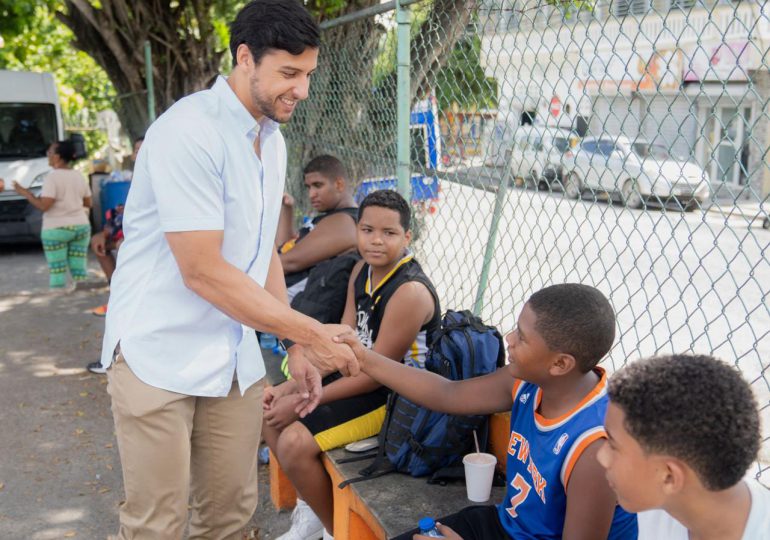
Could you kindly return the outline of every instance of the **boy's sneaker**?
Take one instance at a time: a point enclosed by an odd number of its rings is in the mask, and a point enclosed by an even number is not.
[[[91,363],[87,365],[87,370],[92,373],[97,374],[102,374],[106,373],[106,368],[103,367],[100,361],[96,361]]]
[[[306,502],[298,497],[296,506],[291,515],[291,529],[275,540],[318,540],[322,538],[324,531],[323,524]]]

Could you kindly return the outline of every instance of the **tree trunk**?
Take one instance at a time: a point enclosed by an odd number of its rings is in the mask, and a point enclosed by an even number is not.
[[[57,12],[57,16],[75,35],[74,46],[92,57],[105,71],[116,89],[118,96],[115,108],[125,129],[133,139],[143,134],[149,124],[145,75],[144,43],[147,39],[151,43],[156,112],[162,112],[183,96],[208,86],[218,72],[223,52],[215,50],[214,31],[207,2],[200,0],[180,0],[173,8],[168,0],[102,0],[100,8],[96,8],[87,0],[65,0],[64,11]]]

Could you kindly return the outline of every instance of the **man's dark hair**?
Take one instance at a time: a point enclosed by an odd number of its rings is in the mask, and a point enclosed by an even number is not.
[[[76,161],[76,157],[77,151],[75,144],[70,140],[60,140],[55,143],[55,152],[61,159],[67,163],[71,163]]]
[[[676,354],[668,356],[658,356],[633,362],[609,378],[609,400],[625,412],[625,428],[646,453],[669,455],[685,462],[693,469],[707,489],[714,491],[727,489],[740,481],[758,454],[761,443],[760,425],[756,402],[749,385],[735,368],[711,356],[701,355]]]
[[[320,29],[306,9],[296,0],[253,0],[241,9],[230,27],[230,48],[233,59],[233,68],[237,65],[237,48],[244,43],[248,46],[255,64],[259,64],[263,56],[271,49],[282,49],[294,55],[302,54],[307,48],[318,48],[320,44]]]
[[[610,349],[614,341],[616,327],[614,310],[605,296],[596,288],[584,284],[568,283],[549,286],[534,293],[527,302],[536,315],[535,329],[542,337],[551,350],[570,354],[574,357],[581,372],[588,373]]]
[[[303,174],[318,173],[331,181],[335,180],[336,178],[341,177],[348,182],[348,173],[346,168],[342,162],[336,157],[329,155],[320,155],[310,160],[303,169]]]
[[[380,207],[390,209],[398,212],[400,224],[406,232],[410,230],[411,214],[411,210],[409,205],[405,199],[398,192],[391,190],[379,190],[371,193],[364,198],[359,207],[358,216],[360,222],[366,207]]]

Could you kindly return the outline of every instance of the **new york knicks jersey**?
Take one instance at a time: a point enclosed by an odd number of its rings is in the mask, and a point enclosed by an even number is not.
[[[594,368],[601,380],[574,410],[558,418],[546,419],[537,412],[542,397],[539,386],[519,380],[514,384],[510,434],[507,456],[507,489],[505,498],[498,508],[500,522],[511,538],[518,540],[561,539],[565,520],[567,501],[567,488],[572,470],[585,449],[596,440],[606,437],[603,424],[608,401],[606,373],[600,368]],[[609,536],[609,540],[629,540],[637,538],[637,517],[616,506]]]

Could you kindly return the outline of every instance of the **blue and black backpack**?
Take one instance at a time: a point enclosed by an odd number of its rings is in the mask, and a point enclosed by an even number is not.
[[[394,472],[406,473],[416,477],[432,475],[428,483],[438,482],[448,478],[463,477],[457,469],[463,457],[474,449],[473,431],[477,433],[482,450],[486,448],[488,436],[488,415],[462,416],[436,412],[418,405],[393,392],[388,399],[386,414],[379,437],[379,445],[372,464],[361,471],[361,477],[350,479],[340,484],[340,489],[348,484]],[[462,380],[489,374],[504,365],[505,354],[502,337],[496,328],[486,325],[469,311],[448,310],[443,317],[440,331],[436,335],[427,355],[425,365],[426,369],[452,380]],[[340,461],[349,462],[374,457],[370,454]]]

